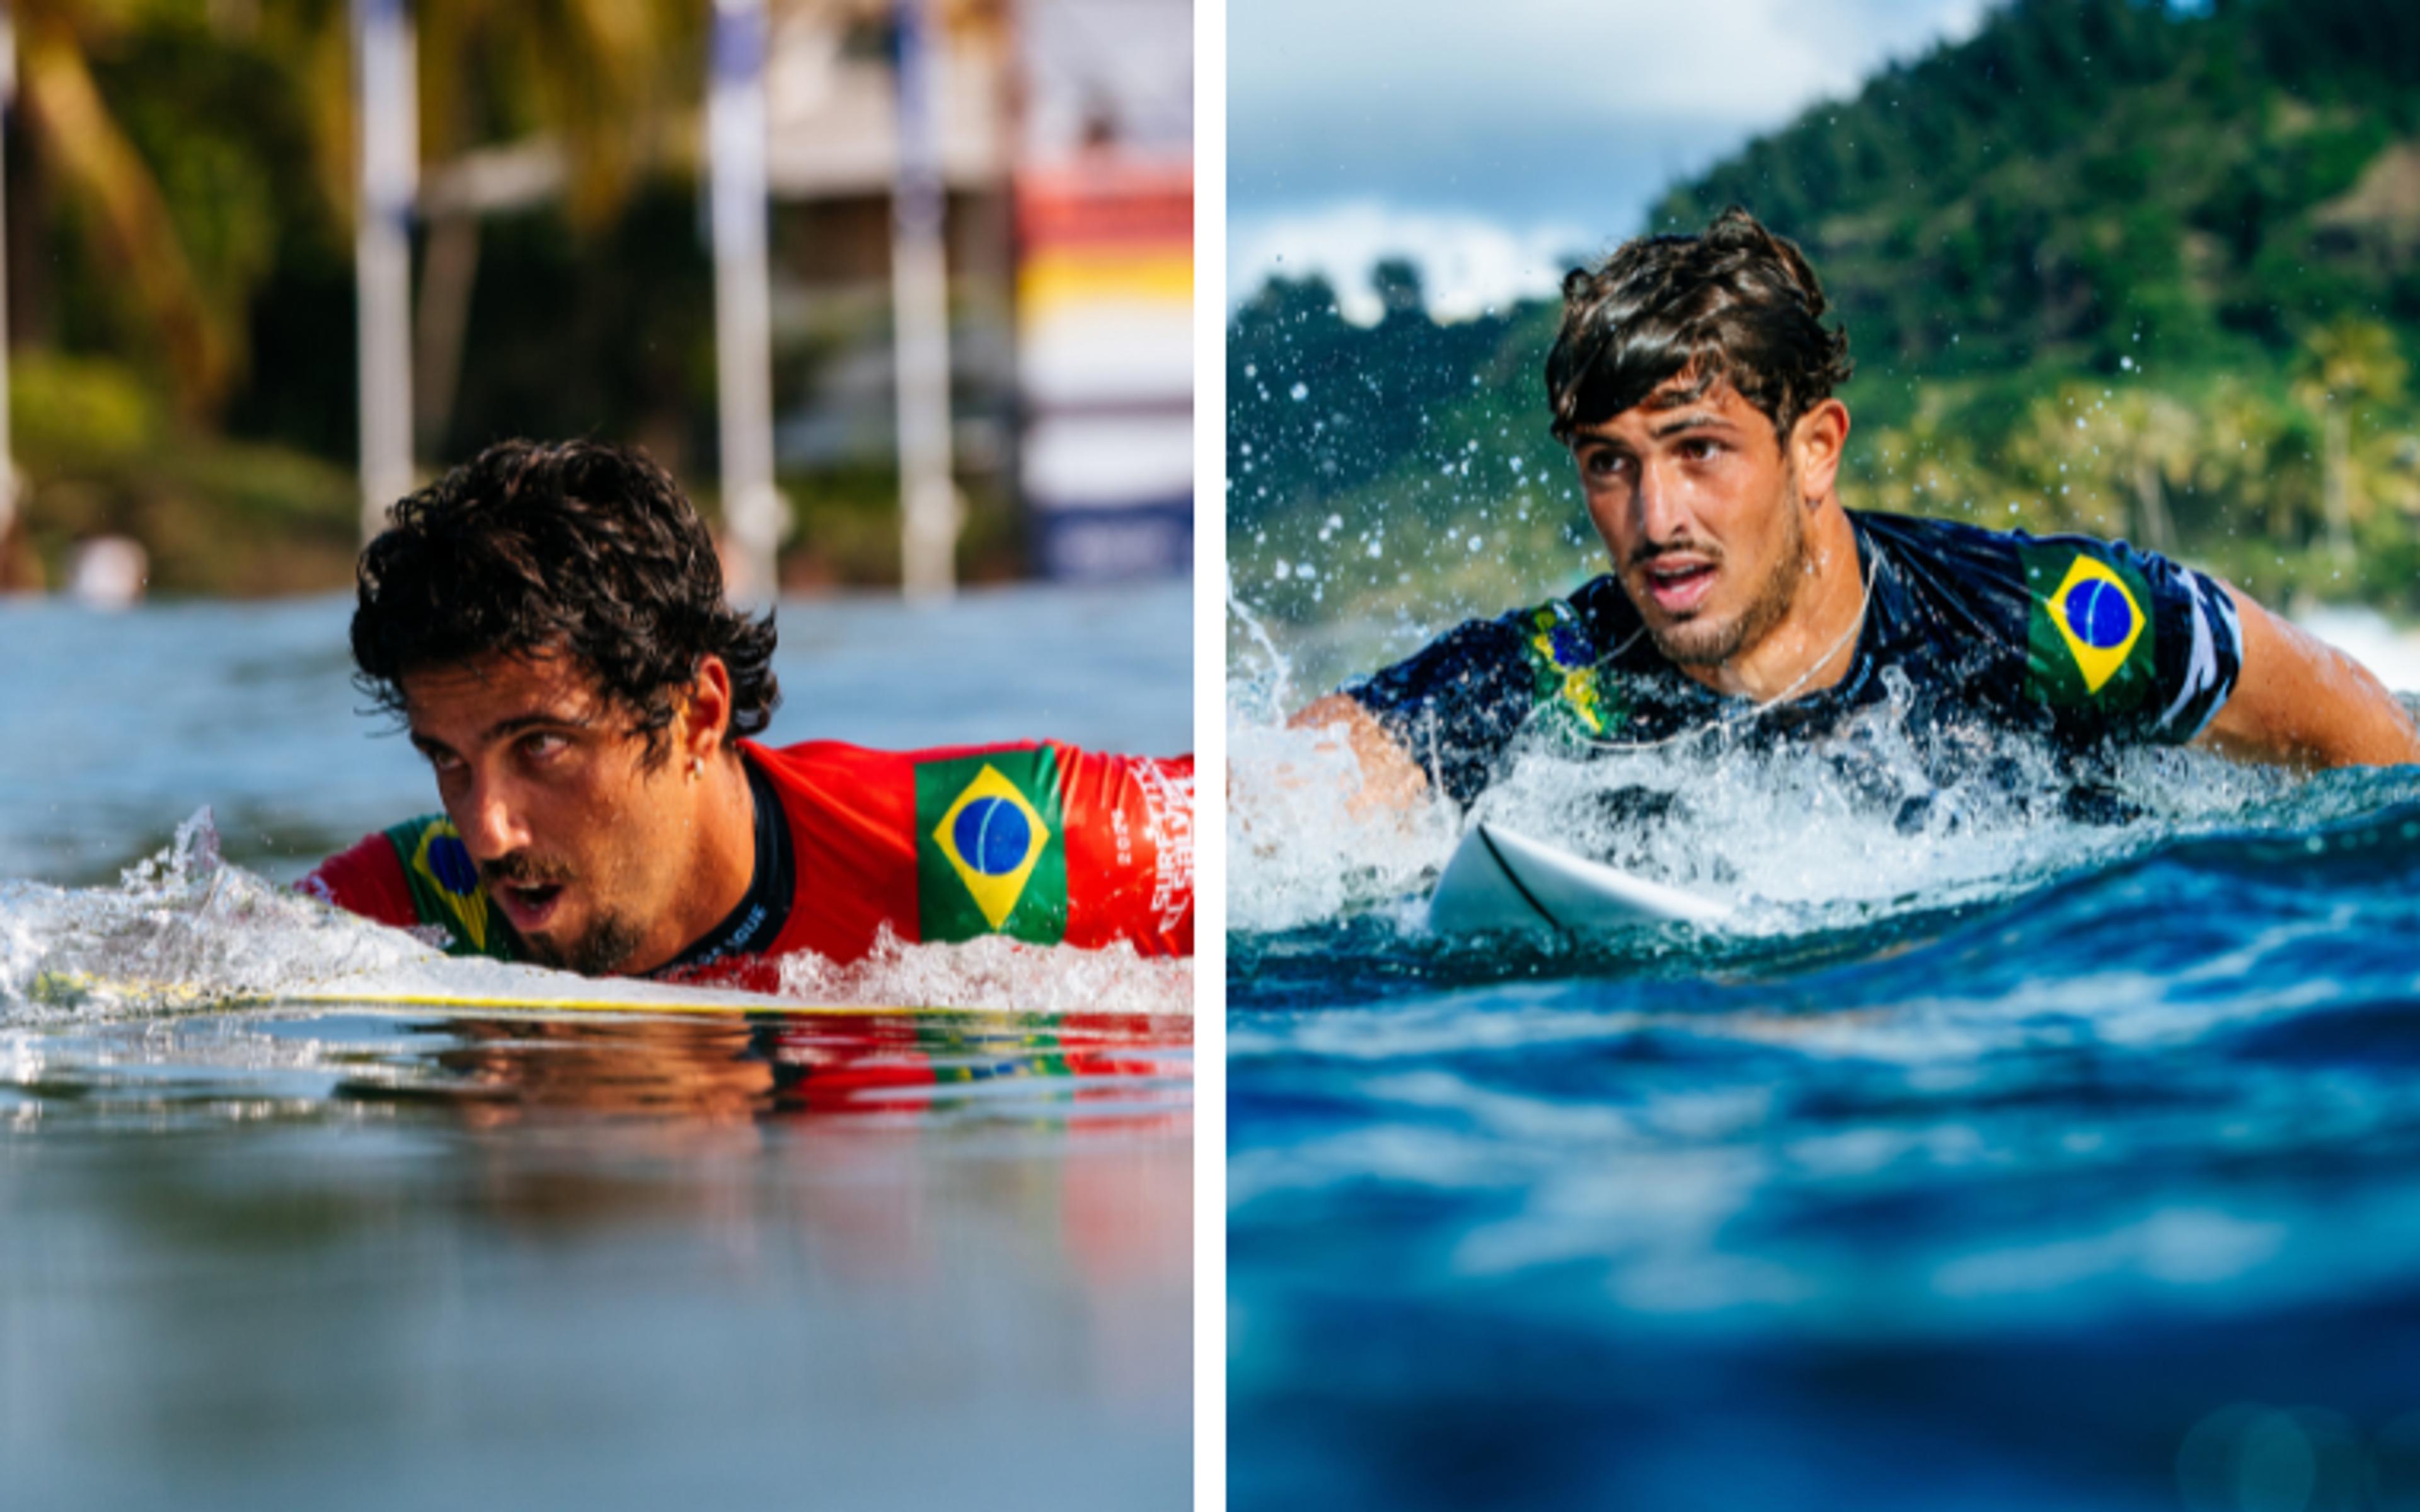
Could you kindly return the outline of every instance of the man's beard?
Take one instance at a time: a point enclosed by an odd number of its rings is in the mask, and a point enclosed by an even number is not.
[[[1649,627],[1653,641],[1666,659],[1678,666],[1720,666],[1761,640],[1786,618],[1806,571],[1806,548],[1803,525],[1804,504],[1793,483],[1787,486],[1787,538],[1775,559],[1773,568],[1745,609],[1728,621],[1687,620],[1660,630]]]
[[[546,940],[525,936],[522,942],[538,964],[591,977],[613,976],[642,945],[642,935],[637,927],[618,914],[608,913],[594,921],[567,949],[559,949]]]
[[[594,920],[567,949],[535,936],[519,936],[528,954],[542,965],[593,977],[615,974],[643,943],[643,933],[625,917],[609,909]],[[510,884],[567,886],[577,878],[574,871],[560,861],[536,859],[524,852],[514,852],[479,865],[480,875],[490,890]]]

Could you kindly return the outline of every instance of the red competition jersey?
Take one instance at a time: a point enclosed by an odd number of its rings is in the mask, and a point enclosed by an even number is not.
[[[1194,914],[1191,756],[1162,760],[1085,752],[1052,741],[887,752],[822,740],[773,750],[744,740],[740,745],[776,791],[792,844],[796,894],[785,923],[762,958],[809,951],[844,963],[868,954],[884,927],[904,942],[959,941],[992,933],[1038,943],[1099,948],[1125,940],[1144,955],[1191,955]],[[492,911],[459,836],[442,816],[426,816],[374,835],[324,862],[298,886],[346,910],[400,927],[441,927],[453,951],[515,959],[515,942]]]

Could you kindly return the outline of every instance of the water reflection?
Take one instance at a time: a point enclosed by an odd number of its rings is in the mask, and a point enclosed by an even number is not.
[[[316,1506],[339,1484],[349,1504],[406,1506],[446,1498],[655,1507],[671,1499],[796,1498],[803,1467],[828,1504],[1182,1505],[1190,1479],[1190,1022],[1180,1018],[417,1019],[324,1013],[218,1015],[0,1034],[0,1458],[27,1504],[159,1504],[169,1497]]]
[[[903,1118],[918,1123],[954,1117],[1016,1118],[1065,1123],[1070,1129],[1180,1130],[1189,1104],[1189,1019],[1136,1015],[1072,1015],[1053,1020],[992,1016],[971,1021],[906,1015],[819,1018],[772,1015],[748,1019],[507,1018],[449,1020],[418,1026],[448,1041],[427,1057],[442,1075],[421,1080],[348,1082],[337,1095],[366,1099],[404,1096],[453,1107],[475,1128],[558,1113],[740,1121],[814,1114]]]

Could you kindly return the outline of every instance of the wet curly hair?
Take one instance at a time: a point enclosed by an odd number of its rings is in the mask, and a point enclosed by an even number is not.
[[[706,656],[721,656],[732,678],[731,733],[751,736],[765,730],[780,698],[770,661],[777,638],[771,613],[756,621],[730,607],[715,546],[701,517],[670,475],[641,451],[591,440],[541,443],[518,440],[496,444],[395,506],[391,525],[364,549],[357,566],[358,600],[349,633],[360,688],[385,713],[404,716],[403,678],[412,672],[490,656],[568,652],[592,669],[606,697],[631,714],[650,767],[663,761],[677,692],[690,685]]]
[[[1593,268],[1573,269],[1563,280],[1564,315],[1544,372],[1554,436],[1567,444],[1579,428],[1603,423],[1635,407],[1677,374],[1692,374],[1691,397],[1725,380],[1766,417],[1785,442],[1798,420],[1852,376],[1846,331],[1823,324],[1829,303],[1815,274],[1796,244],[1770,231],[1742,207],[1723,210],[1701,236],[1664,235],[1634,239]]]

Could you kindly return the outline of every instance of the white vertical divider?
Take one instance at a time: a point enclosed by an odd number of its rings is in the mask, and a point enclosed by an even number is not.
[[[1225,510],[1228,479],[1225,291],[1227,285],[1227,6],[1218,0],[1196,0],[1194,8],[1194,505],[1196,516],[1194,562],[1197,949],[1195,959],[1195,1507],[1226,1506],[1228,1438],[1227,1114],[1227,723],[1225,664],[1228,561]]]

